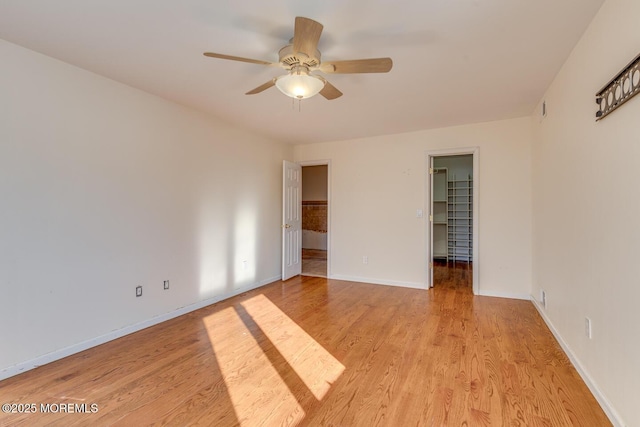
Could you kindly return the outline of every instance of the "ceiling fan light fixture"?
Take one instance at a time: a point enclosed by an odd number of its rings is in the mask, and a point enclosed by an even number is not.
[[[284,94],[289,97],[300,100],[312,97],[319,93],[323,97],[328,100],[335,100],[344,94],[323,77],[309,73],[309,71],[336,74],[375,73],[385,73],[390,71],[393,65],[391,58],[375,58],[321,62],[321,55],[318,49],[318,43],[323,30],[323,25],[311,19],[299,16],[295,18],[294,34],[288,45],[281,48],[278,54],[278,62],[271,62],[211,52],[204,52],[205,56],[215,58],[269,66],[277,66],[286,70],[286,75],[271,79],[267,82],[247,92],[246,96],[261,93],[275,85]]]
[[[324,88],[325,80],[318,76],[311,75],[305,67],[300,66],[294,68],[286,75],[278,77],[275,82],[276,87],[284,94],[295,99],[305,99],[316,95]]]

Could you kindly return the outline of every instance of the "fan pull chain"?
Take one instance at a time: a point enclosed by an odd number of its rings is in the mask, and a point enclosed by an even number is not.
[[[291,98],[292,100],[292,110],[295,110],[295,106],[296,100],[295,98]],[[301,112],[301,99],[297,99],[298,103],[298,112]]]

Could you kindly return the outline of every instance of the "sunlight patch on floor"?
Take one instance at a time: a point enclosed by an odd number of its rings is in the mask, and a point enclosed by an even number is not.
[[[245,310],[286,360],[317,400],[321,400],[329,390],[331,386],[345,370],[344,366],[267,298],[263,295],[258,295],[240,303]]]
[[[230,398],[237,418],[241,426],[278,425],[286,418],[288,425],[295,425],[305,418],[305,412],[271,363],[254,337],[232,306],[207,317],[203,320]]]

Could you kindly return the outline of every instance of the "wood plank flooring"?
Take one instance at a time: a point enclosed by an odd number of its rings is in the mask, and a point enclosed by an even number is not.
[[[33,414],[0,414],[0,426],[166,425],[245,426],[603,426],[611,424],[529,301],[472,296],[469,285],[470,271],[462,268],[437,270],[439,286],[429,291],[331,280],[314,277],[298,277],[285,282],[278,282],[0,382],[0,403],[35,403],[39,409]],[[96,405],[95,413],[60,413],[65,403]],[[41,413],[42,404],[58,404],[58,413]]]

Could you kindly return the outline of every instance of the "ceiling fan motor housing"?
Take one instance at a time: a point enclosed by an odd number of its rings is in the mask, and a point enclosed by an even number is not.
[[[290,69],[296,66],[304,66],[308,68],[314,68],[319,66],[321,61],[321,54],[317,49],[312,57],[302,52],[294,52],[293,46],[292,44],[284,47],[279,52],[279,61],[283,67]]]

